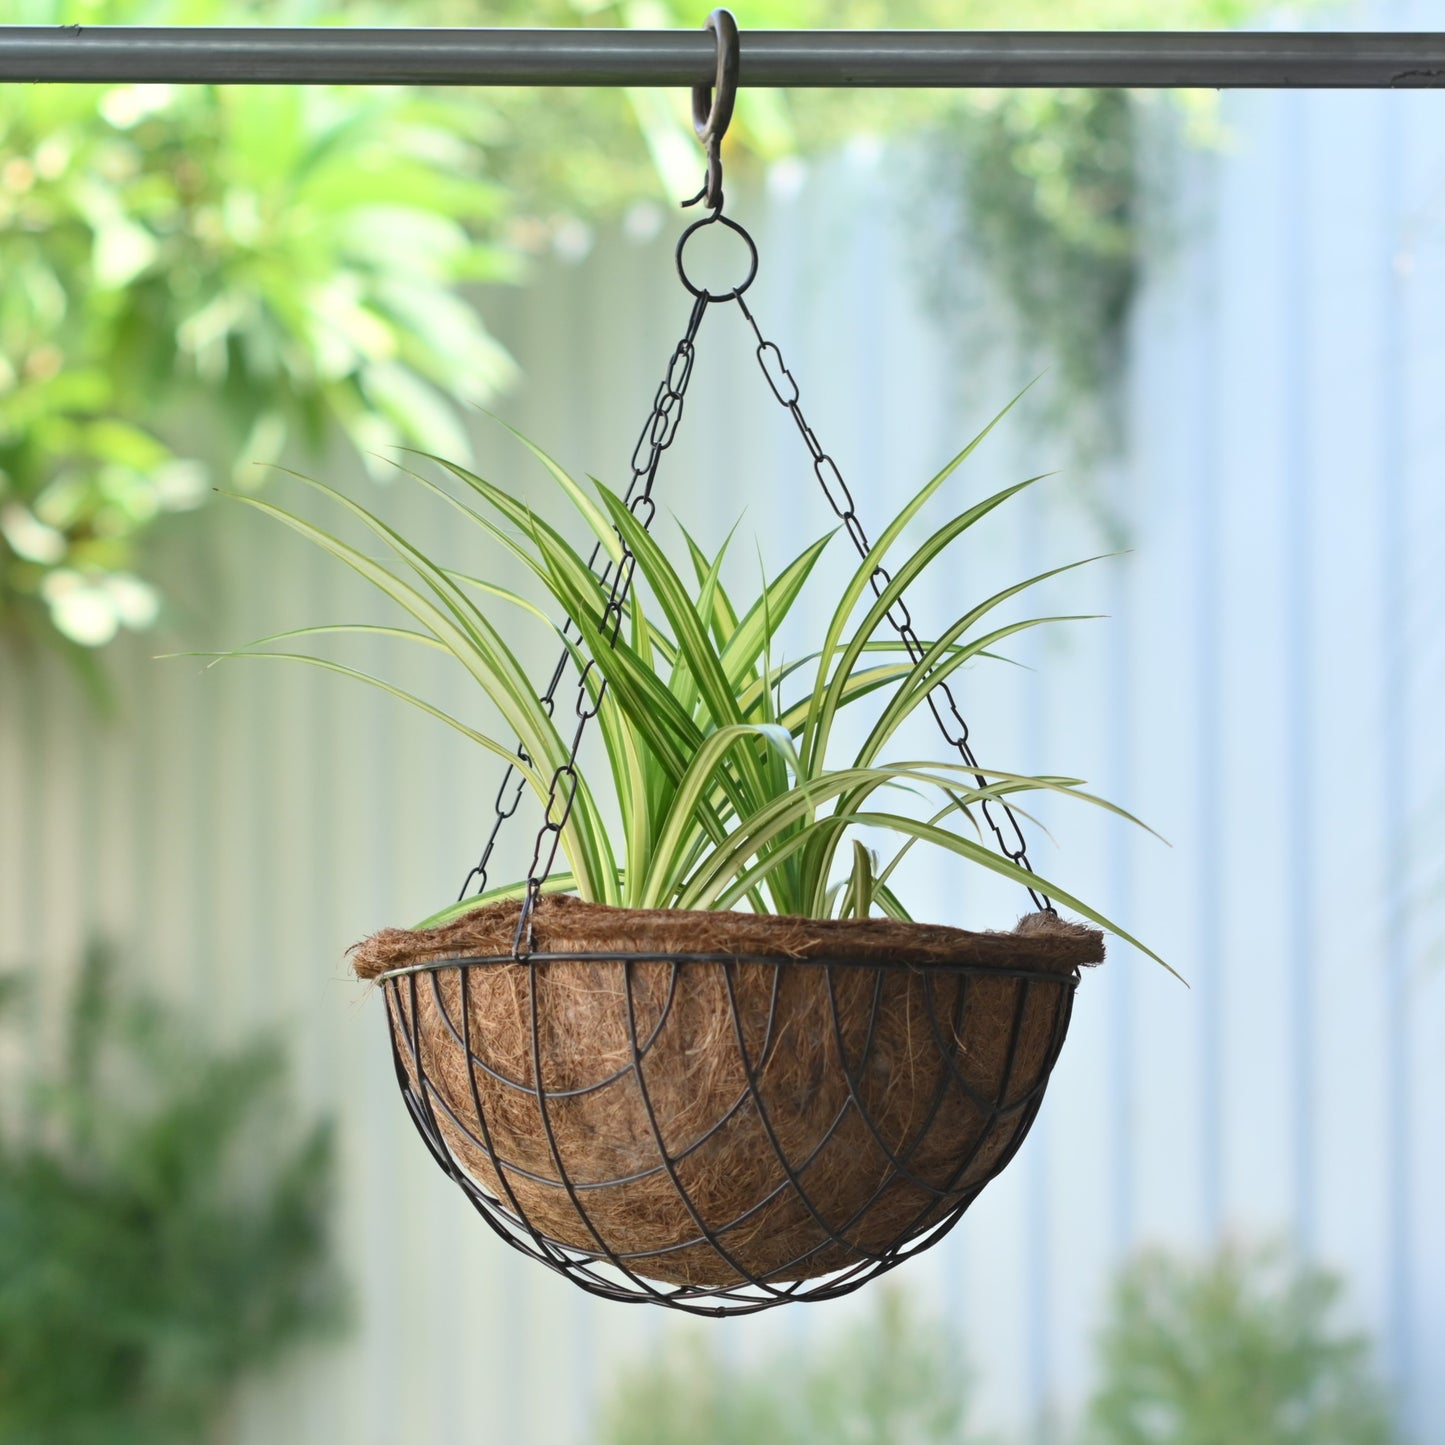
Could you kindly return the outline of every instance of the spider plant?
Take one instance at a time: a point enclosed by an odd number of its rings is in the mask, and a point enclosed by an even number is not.
[[[559,841],[567,864],[546,886],[601,903],[645,908],[744,909],[811,916],[909,916],[892,883],[900,863],[918,843],[1045,892],[1059,903],[1127,939],[1129,935],[1053,882],[1031,875],[983,842],[977,816],[984,801],[1016,809],[1033,793],[1059,793],[1128,817],[1069,777],[1017,774],[945,761],[889,756],[896,734],[940,682],[1007,639],[1060,617],[996,621],[996,610],[1028,589],[1083,562],[1049,570],[990,595],[954,619],[913,660],[885,623],[892,608],[958,538],[1040,477],[1007,487],[948,518],[900,562],[894,556],[905,530],[996,424],[996,420],[904,503],[851,574],[814,652],[788,660],[773,657],[777,637],[834,534],[812,542],[744,603],[721,579],[727,544],[711,557],[684,531],[686,561],[681,571],[617,493],[595,480],[586,488],[527,442],[612,565],[633,568],[632,585],[619,615],[606,613],[612,586],[556,528],[504,489],[454,463],[432,456],[448,483],[410,473],[488,543],[517,560],[579,633],[566,641],[596,714],[607,767],[579,760]],[[274,635],[227,655],[290,657],[372,684],[430,714],[513,766],[544,805],[554,771],[568,762],[572,721],[555,721],[494,617],[499,610],[545,615],[520,593],[443,566],[358,502],[320,483],[301,478],[380,543],[381,560],[267,500],[238,498],[297,531],[373,584],[410,617],[411,627],[320,626]],[[289,639],[360,631],[449,653],[494,703],[516,742],[488,735],[411,692],[324,656],[276,650]],[[833,735],[841,713],[867,703],[871,725],[853,756],[839,761]],[[440,923],[484,902],[523,895],[526,880],[510,881],[426,919]],[[890,856],[876,858],[859,834],[893,839]]]

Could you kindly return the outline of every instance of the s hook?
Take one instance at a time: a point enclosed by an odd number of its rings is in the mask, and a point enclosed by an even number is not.
[[[719,7],[709,15],[704,28],[715,36],[717,64],[715,86],[695,86],[692,91],[693,127],[706,153],[707,171],[703,189],[683,206],[690,206],[702,201],[714,212],[720,211],[724,203],[722,180],[721,143],[731,119],[736,98],[740,65],[739,33],[735,18],[729,10]]]

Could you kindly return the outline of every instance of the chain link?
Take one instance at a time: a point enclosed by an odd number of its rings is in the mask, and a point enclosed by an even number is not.
[[[767,340],[741,294],[734,298],[757,339],[756,357],[775,399],[789,412],[811,456],[815,476],[834,513],[838,516],[861,558],[866,560],[872,548],[856,512],[853,497],[835,461],[823,448],[801,411],[799,387],[776,344]],[[987,785],[969,741],[970,733],[947,679],[937,682],[927,695],[927,703],[945,740],[954,747],[981,789]],[[1002,854],[1029,875],[1035,873],[1027,855],[1027,846],[1015,812],[1003,799],[981,799],[982,811]],[[925,656],[925,649],[915,630],[907,607],[900,595],[884,614],[915,665]],[[880,598],[893,579],[887,568],[876,564],[869,579],[875,598]],[[1027,886],[1031,898],[1038,910],[1054,913],[1052,902],[1034,885]]]
[[[522,957],[532,950],[532,916],[544,883],[554,865],[562,834],[574,807],[579,784],[577,756],[587,723],[599,712],[607,687],[605,675],[596,685],[595,696],[589,696],[589,686],[597,661],[590,657],[578,675],[574,712],[577,722],[565,761],[554,769],[527,879],[526,891],[513,942],[513,956]],[[625,495],[626,505],[644,531],[649,529],[657,511],[651,494],[662,453],[673,443],[683,411],[685,395],[693,370],[696,337],[711,298],[704,292],[695,299],[686,331],[674,350],[631,459],[632,478]],[[618,637],[637,562],[619,533],[621,556],[601,573],[601,584],[611,586],[599,623],[599,634],[611,645]],[[564,652],[545,700],[549,708],[568,653]],[[502,820],[493,826],[493,841]]]

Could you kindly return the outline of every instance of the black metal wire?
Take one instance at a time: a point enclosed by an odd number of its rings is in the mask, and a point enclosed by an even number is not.
[[[1048,1076],[1066,1036],[1078,976],[989,966],[783,959],[751,954],[650,952],[639,950],[501,955],[436,961],[382,975],[396,1076],[412,1120],[433,1156],[501,1240],[597,1296],[622,1302],[651,1303],[713,1317],[754,1313],[783,1303],[838,1298],[890,1270],[950,1232],[983,1188],[1010,1162],[1035,1119]],[[729,1018],[713,1045],[734,1049],[744,1082],[738,1096],[680,1146],[669,1147],[647,1078],[648,1061],[674,1017],[678,978],[688,969],[721,970]],[[801,1158],[790,1158],[769,1116],[770,1098],[762,1070],[783,1043],[779,997],[784,975],[795,967],[824,971],[847,1100]],[[614,966],[627,1027],[627,1059],[617,1071],[581,1090],[547,1087],[541,1023],[552,970],[599,963]],[[864,1082],[872,1057],[888,976],[920,983],[929,1027],[943,1069],[921,1120],[913,1119],[911,1139],[895,1140],[870,1108]],[[634,1143],[635,1167],[608,1178],[578,1179],[550,1116],[557,1103],[631,1077],[642,1101],[647,1136]],[[745,1107],[755,1111],[778,1178],[740,1213],[717,1220],[691,1194],[678,1166],[719,1135]],[[666,1172],[696,1232],[689,1237],[641,1249],[624,1249],[589,1212],[588,1196]],[[525,969],[531,1081],[508,1078],[474,1028],[473,970]],[[855,1115],[886,1164],[869,1196],[842,1218],[829,1218],[827,1200],[812,1196],[807,1170]],[[968,1008],[982,980],[1014,987],[1006,1044],[992,1095],[982,1095],[963,1074]],[[727,1237],[778,1200],[796,1200],[812,1224],[815,1238],[797,1255],[758,1273]],[[491,1078],[535,1103],[552,1172],[523,1168],[501,1150],[478,1078]],[[563,1193],[593,1243],[587,1249],[549,1237],[531,1222],[512,1185],[515,1178]],[[850,1236],[880,1200],[899,1187],[920,1195],[920,1205],[884,1246],[868,1250]],[[942,1173],[925,1173],[916,1161],[937,1122],[963,1109],[975,1133],[971,1146]],[[649,1264],[695,1250],[710,1250],[738,1282],[718,1285],[669,1284],[650,1277]],[[838,989],[847,977],[871,979],[872,998],[857,1058],[849,1059]],[[656,1021],[642,1030],[635,998],[635,969],[644,962],[670,965],[670,981]],[[1029,1088],[1019,1091],[1015,1078],[1021,1037],[1048,1010],[1047,1040]],[[735,984],[741,965],[773,969],[765,1012],[746,1016]],[[432,1075],[443,1050],[462,1052],[467,1076],[465,1099],[458,1100]],[[496,1185],[481,1183],[447,1137],[448,1129],[489,1161]],[[813,1279],[791,1278],[822,1250],[844,1257],[842,1263]],[[455,974],[460,1019],[452,1018],[438,979]],[[421,998],[426,981],[441,1030],[423,1024]],[[974,1173],[981,1151],[998,1143],[1001,1129],[1005,1140],[981,1178]],[[938,995],[944,979],[953,983],[951,1006],[943,1010]],[[469,1104],[472,1118],[460,1118],[457,1108]]]
[[[594,656],[583,665],[577,678],[575,708],[576,725],[565,760],[555,766],[544,807],[542,824],[536,839],[513,946],[516,957],[532,950],[531,916],[553,865],[580,786],[576,759],[586,727],[604,703],[608,680],[602,675],[591,693],[588,686],[597,662]],[[632,456],[632,477],[625,504],[645,532],[657,513],[652,493],[661,457],[675,440],[695,359],[695,339],[713,296],[705,291],[695,292],[687,329],[673,352]],[[599,622],[599,632],[610,645],[618,636],[637,561],[618,530],[619,555],[603,575],[603,585],[611,578],[610,592]],[[493,823],[493,842],[503,818]]]
[[[800,390],[777,345],[766,339],[740,291],[734,298],[757,340],[755,356],[775,398],[789,413],[809,453],[817,481],[834,513],[841,521],[860,558],[866,560],[872,548],[855,510],[852,494],[835,460],[824,450],[800,408]],[[970,743],[970,732],[948,680],[943,679],[933,686],[925,698],[942,736],[974,774],[979,789],[988,787]],[[996,799],[998,814],[987,797],[980,800],[983,813],[1002,854],[1028,875],[1034,871],[1027,855],[1027,844],[1014,811],[1004,799]],[[904,597],[897,596],[884,615],[916,665],[927,652],[915,630]],[[873,567],[869,580],[874,596],[879,600],[893,579],[888,569],[880,564]],[[1027,889],[1037,910],[1055,913],[1051,900],[1031,883]]]
[[[684,336],[675,349],[654,399],[653,410],[633,451],[630,481],[623,502],[635,513],[646,503],[646,526],[655,511],[650,495],[661,453],[672,444],[695,357],[694,341],[709,299],[705,293],[694,292],[695,301]],[[457,898],[465,898],[475,879],[477,894],[486,892],[489,863],[503,825],[516,811],[525,788],[525,778],[515,764],[508,764],[499,785],[491,828],[478,862],[467,873]],[[540,700],[550,717],[554,712],[556,691],[566,670],[571,651],[568,642],[581,633],[571,616],[565,618],[562,627],[563,646]],[[616,617],[619,624],[626,588],[619,592],[615,584],[614,563],[609,559],[600,574],[601,586],[614,585],[608,613],[616,603]],[[589,554],[588,568],[595,571],[603,549],[599,539]],[[585,688],[588,668],[579,679],[579,716],[585,705]],[[524,769],[532,763],[524,746],[518,745],[518,759]]]

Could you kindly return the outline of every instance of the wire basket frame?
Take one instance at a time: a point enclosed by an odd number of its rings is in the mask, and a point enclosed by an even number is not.
[[[500,1238],[598,1297],[656,1304],[713,1317],[748,1314],[791,1301],[832,1299],[851,1292],[947,1235],[985,1185],[1007,1165],[1029,1131],[1067,1031],[1078,975],[996,966],[812,960],[758,955],[626,951],[498,955],[426,963],[382,975],[396,1073],[411,1119],[436,1160]],[[557,992],[609,978],[625,1040],[618,1060],[584,1082],[553,1080],[547,1044]],[[676,1070],[656,1057],[674,1046],[683,995],[701,986],[722,1002],[708,1046],[730,1083],[682,1138],[660,1093]],[[924,1078],[900,1128],[888,1016],[902,997],[925,1026],[914,1074]],[[531,1059],[498,1058],[478,1024],[478,995],[499,982],[504,970]],[[803,976],[829,1024],[820,1039],[799,1036],[796,1001],[782,998]],[[626,1162],[600,1168],[590,1121],[603,1119],[612,1138],[628,1139]],[[709,1149],[730,1162],[729,1188],[709,1198],[696,1185]],[[774,1082],[778,1069],[795,1067],[800,1048],[814,1089],[805,1097]],[[830,1186],[824,1164],[846,1155],[854,1192],[840,1195]],[[619,1200],[632,1216],[639,1192],[649,1197],[651,1218],[638,1223],[612,1212]]]

